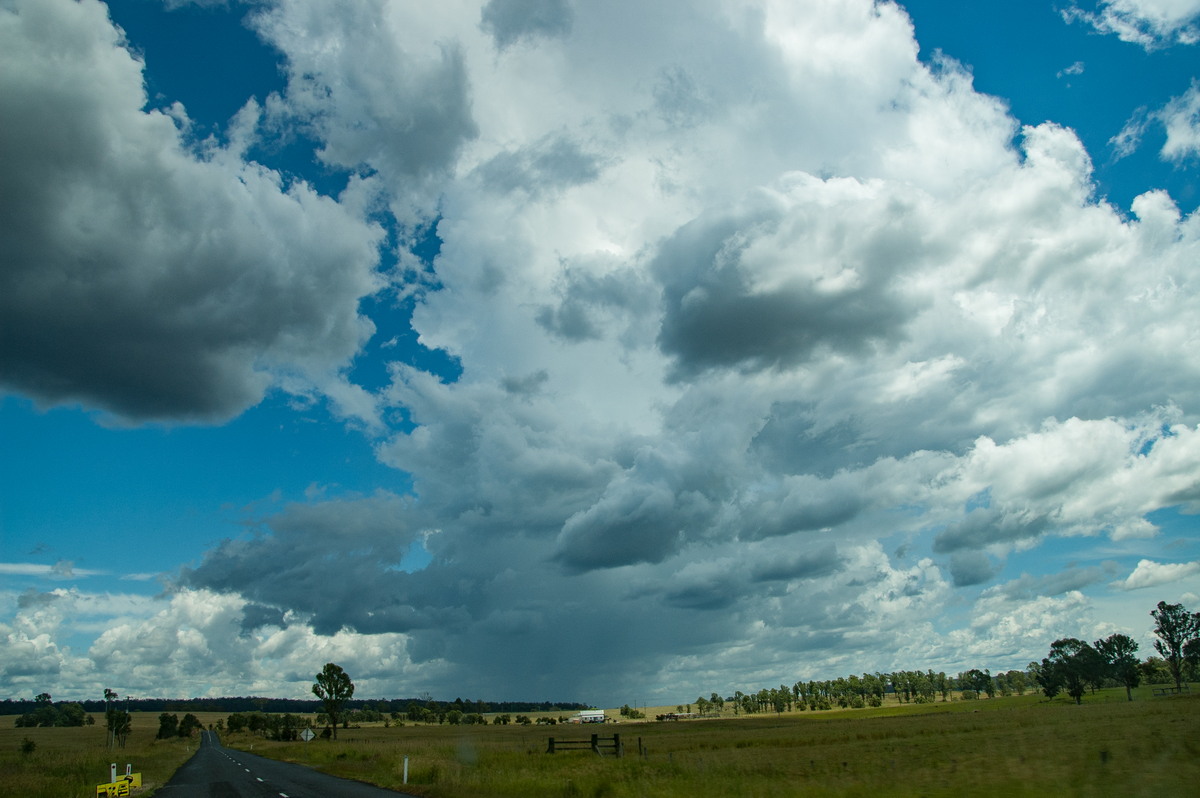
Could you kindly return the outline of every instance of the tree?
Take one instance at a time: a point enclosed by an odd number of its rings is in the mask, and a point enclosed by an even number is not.
[[[27,718],[25,725],[29,727],[50,727],[57,726],[58,713],[52,702],[50,694],[44,692],[35,696],[35,708],[31,718]]]
[[[1079,704],[1088,684],[1093,679],[1100,657],[1092,647],[1085,642],[1074,638],[1063,638],[1052,642],[1048,658],[1043,659],[1038,679],[1047,697],[1052,698],[1060,689],[1064,689]]]
[[[106,704],[106,720],[108,736],[108,744],[110,748],[117,744],[124,748],[126,740],[131,730],[131,717],[128,711],[116,709],[112,705],[118,698],[118,693],[106,687],[104,693]],[[126,703],[128,707],[128,696]]]
[[[1154,642],[1155,649],[1161,654],[1169,668],[1177,689],[1181,687],[1187,655],[1194,653],[1200,655],[1200,613],[1190,613],[1180,604],[1168,604],[1161,600],[1151,614],[1155,621],[1154,633],[1159,639]]]
[[[177,734],[181,737],[191,737],[194,731],[203,730],[203,725],[194,714],[189,713],[179,722]]]
[[[974,690],[978,695],[987,694],[989,698],[993,697],[995,688],[994,689],[992,678],[989,672],[976,669],[972,669],[960,675],[960,686],[966,689]]]
[[[108,728],[110,739],[115,741],[121,748],[125,747],[127,738],[131,731],[132,723],[132,719],[130,713],[124,710],[116,709],[112,709],[107,713],[108,721]]]
[[[1137,656],[1138,644],[1129,636],[1115,632],[1107,638],[1095,641],[1094,648],[1103,659],[1108,676],[1126,685],[1128,701],[1132,701],[1132,689],[1140,684],[1141,674]]]
[[[83,727],[87,722],[88,715],[81,703],[74,702],[60,704],[57,708],[57,717],[55,723],[56,726],[72,727]]]
[[[178,736],[178,727],[179,723],[177,715],[163,712],[159,716],[160,727],[156,735],[156,739],[169,739]]]
[[[337,736],[337,727],[342,708],[354,693],[354,685],[349,677],[341,667],[333,663],[327,663],[321,672],[316,675],[316,682],[313,686],[313,693],[323,702],[325,713],[329,718],[335,740]]]

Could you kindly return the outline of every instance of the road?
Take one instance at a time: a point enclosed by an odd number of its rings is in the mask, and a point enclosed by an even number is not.
[[[276,761],[233,749],[224,748],[215,732],[206,731],[201,733],[201,744],[197,751],[155,795],[164,798],[395,798],[404,794],[366,784],[333,777],[300,765]]]

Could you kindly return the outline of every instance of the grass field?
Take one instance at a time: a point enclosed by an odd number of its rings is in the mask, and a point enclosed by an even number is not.
[[[656,723],[625,723],[600,726],[413,726],[343,730],[339,741],[281,744],[240,736],[226,741],[229,746],[253,747],[256,753],[311,765],[328,772],[434,798],[563,796],[695,798],[699,796],[1173,796],[1194,795],[1200,782],[1200,695],[1152,699],[1147,688],[1130,704],[1118,689],[1091,696],[1080,707],[1066,701],[1047,702],[1032,696],[843,712],[808,713]],[[619,760],[581,751],[546,754],[547,738],[586,738],[593,732],[622,735],[627,755]],[[409,757],[409,784],[402,785],[403,757]],[[639,756],[639,739],[647,754]]]
[[[103,714],[95,715],[98,725],[72,728],[14,728],[15,716],[0,716],[0,770],[4,775],[0,787],[0,795],[24,798],[95,798],[97,784],[109,782],[110,763],[117,763],[119,774],[124,775],[126,762],[143,775],[143,795],[149,795],[154,788],[163,784],[196,749],[198,740],[155,741],[154,737],[159,727],[158,713],[136,713],[132,715],[132,730],[125,748],[107,749]],[[225,717],[224,713],[193,713],[207,725]],[[30,755],[21,753],[22,741],[26,739],[33,741],[36,747]]]
[[[1028,696],[856,710],[667,722],[629,722],[599,726],[496,726],[381,725],[345,730],[337,742],[275,743],[247,734],[226,736],[225,744],[431,798],[565,796],[683,798],[708,796],[1191,796],[1200,786],[1200,694],[1162,699],[1143,687],[1130,704],[1119,689],[1088,696],[1082,705]],[[0,717],[0,764],[8,778],[2,794],[18,796],[94,796],[96,784],[107,779],[108,762],[132,762],[150,789],[164,782],[189,754],[185,741],[153,741],[158,715],[136,714],[128,748],[113,757],[104,749],[104,729],[14,729],[11,717]],[[583,750],[546,755],[547,738],[585,739],[592,733],[621,735],[627,751],[623,759],[600,757]],[[21,755],[20,741],[27,737],[38,744],[34,754]],[[404,757],[409,757],[409,784],[402,785]],[[225,715],[202,714],[205,725]]]

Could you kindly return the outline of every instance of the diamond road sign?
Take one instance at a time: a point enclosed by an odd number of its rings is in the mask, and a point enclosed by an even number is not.
[[[306,742],[311,741],[315,735],[310,728],[306,728],[301,734],[302,739]]]

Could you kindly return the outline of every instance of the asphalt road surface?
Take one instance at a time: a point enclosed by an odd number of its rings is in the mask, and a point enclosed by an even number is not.
[[[276,761],[240,751],[222,747],[216,733],[207,731],[201,733],[201,744],[197,751],[155,795],[165,798],[395,798],[404,794],[374,786],[330,776],[300,765]]]

